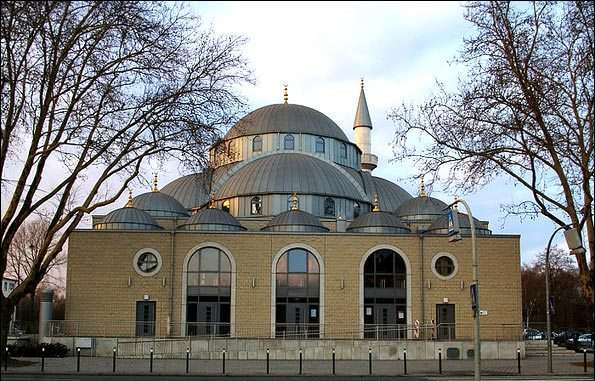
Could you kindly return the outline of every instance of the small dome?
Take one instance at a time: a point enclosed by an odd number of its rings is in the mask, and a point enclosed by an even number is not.
[[[227,212],[216,208],[206,208],[198,211],[182,224],[177,227],[183,230],[200,231],[239,231],[246,230],[234,217]]]
[[[327,232],[329,229],[323,226],[317,217],[309,213],[299,210],[289,210],[274,217],[265,227],[260,230],[265,231],[299,232]]]
[[[162,229],[156,222],[151,215],[144,211],[133,207],[125,207],[123,208],[117,209],[107,214],[101,222],[94,224],[93,228],[99,230],[158,230]]]
[[[184,176],[172,181],[161,189],[161,193],[168,195],[176,199],[185,209],[190,210],[194,208],[197,208],[209,202],[210,185],[209,176],[204,173],[196,173],[190,175]]]
[[[136,208],[144,210],[154,217],[187,217],[189,214],[185,208],[174,198],[164,193],[157,191],[152,191],[137,196],[132,199],[132,206]]]
[[[314,109],[305,106],[294,104],[272,104],[253,111],[238,121],[225,135],[225,139],[229,139],[241,136],[255,135],[271,133],[301,133],[333,138],[347,142],[349,142],[348,138],[340,127],[328,117],[322,113]]]
[[[410,229],[403,224],[398,217],[388,212],[376,211],[372,211],[357,218],[351,223],[347,229],[347,232],[358,233],[379,233],[390,234],[409,233]]]
[[[430,225],[426,231],[437,234],[448,234],[448,215],[445,214],[437,219]],[[459,212],[458,215],[460,233],[465,234],[471,234],[469,219],[467,214]],[[475,218],[473,218],[475,226],[475,230],[477,235],[491,235],[491,231],[487,227],[487,223],[479,220]]]
[[[398,185],[388,180],[379,177],[371,176],[372,181],[374,185],[375,191],[378,195],[380,199],[380,206],[381,210],[389,211],[393,211],[406,202],[412,199],[412,196],[406,191]]]
[[[409,223],[424,220],[434,220],[447,213],[443,210],[447,207],[447,204],[440,200],[432,197],[424,196],[417,196],[419,197],[412,198],[404,202],[395,210],[394,214],[398,216],[405,221]]]

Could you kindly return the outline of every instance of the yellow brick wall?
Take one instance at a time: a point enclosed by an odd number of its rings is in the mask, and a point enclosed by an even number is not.
[[[411,266],[411,321],[428,322],[436,317],[436,306],[446,298],[456,309],[457,337],[471,337],[473,320],[468,289],[472,279],[471,242],[469,236],[456,243],[449,243],[446,237],[428,236],[423,239],[423,284],[422,279],[422,241],[418,236],[358,234],[295,234],[251,232],[231,233],[159,232],[119,232],[82,230],[72,233],[69,243],[66,320],[90,322],[79,324],[80,335],[134,336],[134,326],[128,322],[135,320],[136,301],[142,301],[145,294],[157,303],[157,334],[166,335],[172,290],[174,297],[171,335],[179,335],[182,306],[182,270],[185,259],[197,245],[214,242],[227,248],[236,263],[235,330],[238,335],[266,337],[271,335],[271,271],[273,258],[284,246],[300,243],[314,248],[323,259],[325,272],[324,289],[325,295],[324,316],[326,337],[353,336],[359,332],[360,307],[360,264],[365,253],[375,246],[388,245],[396,247],[406,255]],[[489,313],[482,317],[482,336],[486,339],[504,339],[521,326],[520,256],[518,236],[493,236],[478,239],[478,250],[480,261],[480,296],[481,308]],[[134,254],[142,248],[153,248],[161,254],[163,264],[159,273],[152,277],[143,277],[137,274],[132,265]],[[450,280],[440,280],[431,270],[432,257],[439,252],[448,252],[456,257],[458,264],[457,274]],[[425,302],[422,309],[422,292]],[[172,282],[172,258],[174,267]]]

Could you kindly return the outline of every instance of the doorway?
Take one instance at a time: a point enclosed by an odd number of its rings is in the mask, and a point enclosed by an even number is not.
[[[455,321],[455,304],[436,304],[436,312],[437,320],[436,318],[437,328],[437,340],[456,340]]]
[[[136,336],[155,336],[155,322],[156,318],[155,314],[156,308],[156,301],[137,301],[136,306]]]

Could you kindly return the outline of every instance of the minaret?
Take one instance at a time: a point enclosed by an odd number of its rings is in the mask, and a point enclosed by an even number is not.
[[[355,117],[353,129],[355,130],[355,143],[362,152],[361,161],[361,166],[364,171],[371,171],[377,167],[378,157],[371,153],[371,135],[372,125],[364,91],[364,82],[362,77],[361,82],[361,87],[359,99]]]

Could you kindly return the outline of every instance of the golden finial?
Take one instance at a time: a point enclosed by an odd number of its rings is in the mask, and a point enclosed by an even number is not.
[[[299,210],[299,200],[295,192],[290,196],[290,210],[295,211],[295,210]]]
[[[128,200],[125,206],[126,207],[133,207],[132,194],[132,192],[130,188],[128,188],[129,194]]]
[[[283,96],[284,102],[286,105],[288,102],[288,87],[287,83],[285,83],[283,84],[284,88],[284,92]]]
[[[158,176],[156,171],[154,174],[153,184],[152,191],[153,192],[158,192]]]
[[[420,197],[428,197],[425,187],[425,185],[423,177],[421,179],[420,190],[420,194],[419,192]]]
[[[373,212],[377,212],[380,211],[380,203],[379,198],[377,193],[374,194],[373,205]]]
[[[215,198],[215,194],[213,191],[211,194],[210,192],[209,208],[211,209],[216,208]]]
[[[364,89],[364,79],[362,76],[360,79],[361,89]]]

